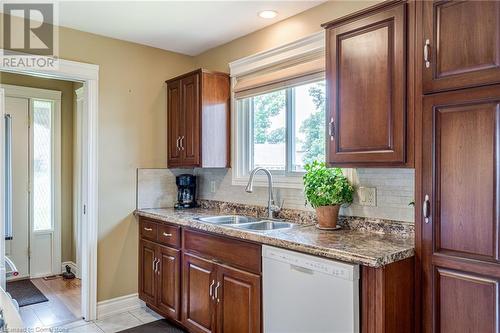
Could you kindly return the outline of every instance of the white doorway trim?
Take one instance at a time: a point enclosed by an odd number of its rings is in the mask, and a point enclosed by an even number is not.
[[[74,267],[74,272],[78,278],[81,278],[82,264],[81,233],[81,224],[82,206],[80,182],[82,175],[82,162],[81,158],[82,136],[82,114],[86,108],[85,104],[86,102],[84,94],[85,93],[84,86],[74,91],[76,96],[75,102],[76,110],[74,110],[75,121],[74,132],[74,148],[73,171],[73,193],[73,238],[75,242],[76,253]]]
[[[5,174],[6,170],[5,165],[5,145],[4,138],[6,138],[5,129],[5,102],[4,89],[0,87],[0,158],[0,287],[5,290],[6,288],[6,276],[5,253],[5,207],[6,183]]]
[[[82,282],[82,316],[87,320],[95,320],[97,304],[97,234],[98,212],[98,100],[99,66],[97,65],[59,59],[57,69],[24,69],[5,67],[0,62],[0,71],[75,81],[80,81],[84,83],[86,104],[86,109],[83,113],[82,139],[82,182],[81,186],[83,211],[81,216]],[[3,200],[0,200],[0,238],[4,238],[4,213]],[[5,181],[3,175],[4,155],[0,153],[0,188],[3,193]],[[0,112],[1,119],[0,124],[0,138],[3,138],[4,128],[3,116],[4,108]],[[4,150],[0,146],[0,151]]]
[[[28,225],[29,239],[29,266],[28,273],[30,278],[43,277],[49,275],[55,275],[60,273],[61,261],[61,229],[62,225],[61,212],[61,200],[62,196],[61,175],[62,168],[61,161],[61,100],[62,94],[60,91],[20,86],[14,85],[0,84],[0,87],[4,89],[4,94],[5,98],[10,97],[23,98],[29,100],[29,119],[34,119],[33,114],[34,110],[33,106],[34,100],[45,100],[53,102],[52,127],[52,172],[51,170],[53,187],[52,194],[52,209],[54,213],[52,220],[53,229],[45,231],[34,231],[33,212],[33,183],[34,185],[32,162],[33,164],[33,150],[29,148],[29,168],[31,193],[29,197],[29,221]],[[35,235],[50,235],[51,239],[51,262],[49,271],[40,272],[33,268],[37,261],[33,252],[37,252]],[[30,141],[29,145],[33,147],[33,137],[34,125],[29,130]]]

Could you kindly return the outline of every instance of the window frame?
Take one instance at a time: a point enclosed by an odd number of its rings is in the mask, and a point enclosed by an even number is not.
[[[235,144],[232,183],[234,185],[246,185],[253,165],[253,152],[254,150],[252,118],[253,113],[251,99],[253,96],[234,100],[234,131],[233,136],[235,140]],[[323,72],[311,78],[305,79],[304,81],[289,87],[285,87],[273,91],[286,90],[285,113],[285,170],[271,170],[274,186],[284,188],[292,188],[303,189],[303,176],[306,172],[293,170],[296,143],[295,136],[295,87],[318,82],[325,80],[325,73]],[[262,175],[256,175],[254,184],[257,186],[267,186],[267,178]],[[274,90],[258,93],[265,94]]]

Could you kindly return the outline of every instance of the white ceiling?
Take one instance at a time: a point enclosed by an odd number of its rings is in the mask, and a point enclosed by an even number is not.
[[[311,8],[320,4],[325,0],[308,0],[304,1],[66,1],[58,2],[59,20],[59,25],[97,34],[177,52],[190,55],[197,55],[209,49],[250,33]],[[266,9],[272,9],[278,11],[278,16],[273,19],[263,19],[258,16],[258,12]]]

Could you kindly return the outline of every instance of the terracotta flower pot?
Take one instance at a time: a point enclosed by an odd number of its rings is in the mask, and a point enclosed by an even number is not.
[[[318,222],[318,227],[322,229],[335,229],[337,225],[338,216],[340,207],[340,205],[334,205],[330,206],[323,206],[315,208],[317,214]]]

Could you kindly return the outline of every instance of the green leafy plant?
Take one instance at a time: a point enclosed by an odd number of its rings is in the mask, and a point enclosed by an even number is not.
[[[324,206],[340,205],[342,204],[351,203],[353,199],[354,188],[343,174],[340,168],[327,168],[324,162],[315,161],[305,165],[306,174],[303,176],[304,181],[306,201],[314,208]]]

